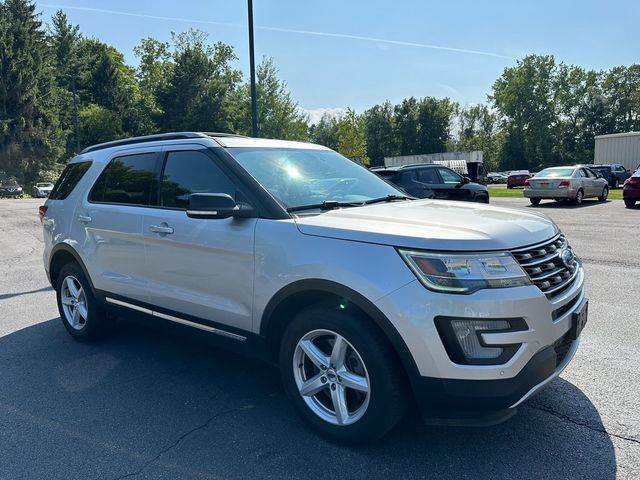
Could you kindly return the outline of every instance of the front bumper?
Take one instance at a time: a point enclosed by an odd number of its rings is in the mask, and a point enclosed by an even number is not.
[[[379,300],[375,303],[394,324],[407,346],[416,364],[417,373],[409,375],[416,399],[423,416],[429,423],[464,424],[494,424],[505,420],[516,412],[517,406],[559,374],[571,360],[578,346],[577,340],[567,344],[573,313],[579,309],[585,299],[583,284],[584,272],[580,265],[576,278],[570,287],[550,300],[535,286],[487,290],[482,290],[470,295],[460,295],[433,293],[416,281]],[[521,344],[515,354],[505,364],[491,365],[463,365],[454,363],[450,358],[435,325],[435,318],[439,316],[482,319],[524,319],[527,330],[482,334],[487,345]]]
[[[577,191],[576,189],[568,187],[569,188],[541,189],[534,189],[525,187],[523,194],[525,198],[555,199],[557,198],[566,199],[572,199],[576,197]]]
[[[632,188],[625,186],[623,189],[623,199],[626,200],[640,200],[640,188]]]

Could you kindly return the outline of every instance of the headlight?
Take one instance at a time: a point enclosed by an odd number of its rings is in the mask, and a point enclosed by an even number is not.
[[[504,288],[531,285],[530,279],[511,254],[507,253],[463,254],[443,254],[399,249],[399,252],[408,265],[424,285],[431,290],[448,293],[469,294],[486,288]]]

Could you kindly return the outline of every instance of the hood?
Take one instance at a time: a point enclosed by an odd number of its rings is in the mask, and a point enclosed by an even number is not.
[[[461,202],[437,200],[414,200],[332,210],[318,215],[307,215],[294,217],[301,234],[417,249],[451,251],[482,251],[511,249],[545,241],[558,233],[558,228],[549,218],[539,213]]]

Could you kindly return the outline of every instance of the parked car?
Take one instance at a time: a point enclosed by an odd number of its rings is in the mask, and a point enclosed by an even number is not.
[[[487,183],[490,184],[505,184],[507,180],[507,176],[501,173],[497,172],[489,172],[487,175]]]
[[[619,164],[609,164],[607,165],[590,165],[589,168],[607,180],[610,188],[619,188],[619,186],[623,185],[627,178],[631,177],[631,173],[623,166]]]
[[[608,182],[586,166],[568,166],[566,167],[553,167],[542,170],[533,178],[527,179],[525,183],[524,195],[534,205],[538,205],[542,199],[565,200],[570,200],[579,205],[585,198],[596,197],[601,201],[606,201],[609,191]]]
[[[11,198],[23,198],[24,193],[22,188],[19,184],[14,181],[6,181],[0,185],[0,198],[8,197]]]
[[[41,198],[49,196],[50,193],[53,188],[53,183],[43,182],[45,183],[37,183],[33,186],[32,191],[32,197],[37,198]]]
[[[637,201],[640,201],[640,167],[634,174],[625,181],[623,188],[623,198],[626,208],[633,208]]]
[[[486,186],[470,182],[469,178],[461,175],[447,167],[435,164],[421,164],[396,167],[383,167],[371,168],[372,171],[401,188],[410,195],[417,198],[431,198],[489,203],[489,194]]]
[[[525,187],[525,181],[531,177],[530,171],[526,170],[520,170],[518,171],[514,171],[510,172],[507,178],[506,185],[507,183],[507,188],[511,189],[517,187]]]
[[[488,424],[502,422],[516,413],[518,406],[560,374],[575,355],[588,312],[582,264],[557,226],[543,215],[485,205],[412,199],[372,172],[326,147],[304,143],[215,134],[182,132],[121,140],[90,147],[71,160],[39,212],[44,232],[44,267],[55,291],[62,324],[77,341],[93,340],[113,333],[115,314],[146,318],[209,335],[230,346],[279,365],[285,390],[299,414],[316,430],[331,439],[344,442],[367,442],[382,436],[401,420],[409,405],[416,404],[429,423]]]

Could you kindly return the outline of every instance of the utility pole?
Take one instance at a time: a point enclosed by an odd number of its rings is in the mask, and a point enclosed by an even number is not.
[[[76,142],[76,153],[80,153],[80,140],[79,125],[78,110],[76,88],[76,84],[77,74],[70,74],[66,76],[68,76],[71,80],[72,91],[73,95],[74,115],[74,122]]]
[[[251,101],[252,129],[252,133],[253,137],[258,137],[259,133],[258,131],[257,108],[257,94],[256,90],[255,67],[254,42],[253,15],[253,0],[248,0],[248,20],[249,42],[250,68],[250,79]]]

